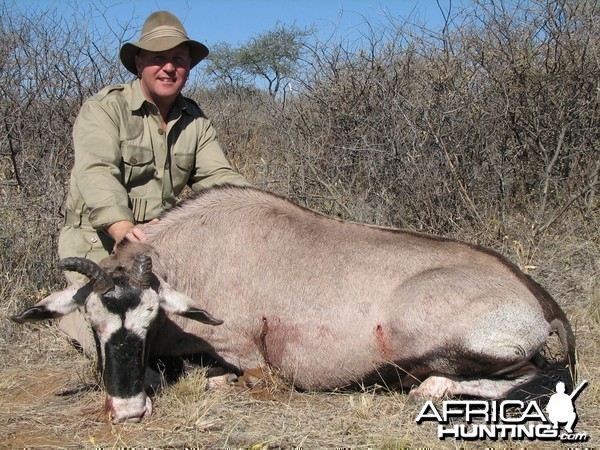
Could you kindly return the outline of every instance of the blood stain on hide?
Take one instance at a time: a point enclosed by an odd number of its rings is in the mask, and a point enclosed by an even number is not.
[[[387,360],[392,360],[392,352],[390,348],[385,335],[384,334],[383,328],[381,324],[377,324],[375,328],[375,335],[379,351],[382,356]]]

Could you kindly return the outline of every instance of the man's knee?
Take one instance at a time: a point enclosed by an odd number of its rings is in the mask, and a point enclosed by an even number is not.
[[[97,263],[109,255],[112,250],[114,243],[111,238],[90,228],[90,229],[80,227],[64,226],[60,233],[58,245],[58,254],[61,259],[68,257],[79,257],[89,259]]]

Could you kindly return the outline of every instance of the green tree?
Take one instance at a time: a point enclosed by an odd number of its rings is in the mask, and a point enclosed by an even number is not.
[[[299,28],[295,26],[286,26],[278,23],[274,29],[251,38],[249,42],[236,48],[226,43],[221,42],[213,46],[213,50],[206,70],[212,77],[225,84],[235,86],[254,84],[260,81],[265,82],[270,95],[274,97],[285,85],[285,80],[291,77],[298,66],[301,59],[306,39],[311,34],[310,30]]]
[[[232,47],[229,43],[224,42],[220,42],[212,46],[209,57],[208,63],[205,68],[206,73],[219,84],[229,87],[238,87],[246,84],[245,75],[241,69],[238,54],[238,50]]]

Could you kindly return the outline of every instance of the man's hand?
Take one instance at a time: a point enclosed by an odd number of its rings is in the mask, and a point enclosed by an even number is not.
[[[147,238],[144,229],[147,226],[158,223],[159,219],[154,219],[146,224],[140,224],[136,225],[129,221],[121,221],[113,223],[106,228],[106,232],[115,240],[115,244],[118,244],[121,240],[125,239],[131,242],[144,242]]]

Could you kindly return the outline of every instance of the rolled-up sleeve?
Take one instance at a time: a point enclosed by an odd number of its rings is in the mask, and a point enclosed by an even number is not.
[[[80,195],[88,208],[90,224],[96,229],[100,229],[121,220],[133,221],[133,215],[128,204],[128,195],[121,179],[121,156],[119,136],[119,125],[98,101],[88,101],[82,106],[74,127],[73,134],[75,158],[74,169],[74,175]]]

